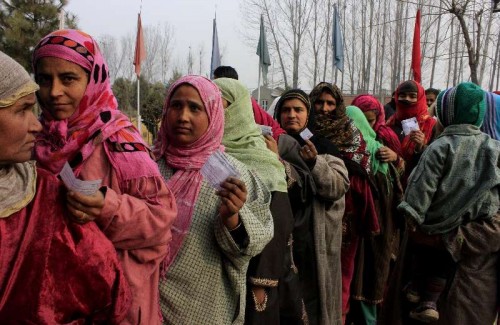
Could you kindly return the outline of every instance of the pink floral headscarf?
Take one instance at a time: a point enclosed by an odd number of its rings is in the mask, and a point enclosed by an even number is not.
[[[162,122],[155,145],[155,156],[159,158],[164,157],[167,165],[176,170],[175,174],[168,180],[167,184],[175,196],[178,210],[178,215],[172,227],[172,239],[169,252],[162,265],[163,277],[179,251],[190,226],[194,209],[203,179],[200,170],[210,155],[217,150],[225,151],[221,144],[224,128],[224,112],[221,95],[217,86],[206,77],[190,75],[179,79],[169,88],[163,110]],[[200,138],[190,145],[180,147],[172,144],[167,131],[169,127],[166,118],[171,97],[177,88],[185,84],[194,87],[198,92],[204,104],[209,120],[208,130]]]
[[[92,37],[81,31],[68,29],[55,31],[44,37],[36,47],[33,56],[33,66],[36,75],[36,67],[39,60],[45,57],[59,58],[77,64],[89,73],[89,81],[83,97],[75,113],[66,120],[55,120],[45,106],[41,105],[42,111],[41,122],[44,128],[37,138],[37,145],[35,151],[35,158],[42,166],[56,174],[60,172],[65,162],[68,161],[77,175],[80,173],[82,164],[92,153],[98,145],[107,140],[111,143],[114,151],[129,152],[140,152],[144,157],[144,163],[152,168],[141,168],[141,170],[150,170],[152,174],[139,176],[154,176],[159,175],[154,162],[149,157],[149,150],[138,131],[124,114],[118,110],[118,105],[111,88],[108,68],[96,42]],[[127,165],[127,155],[114,155],[115,161],[110,161],[114,166],[118,164]],[[123,178],[135,178],[133,165],[122,169],[128,172]]]

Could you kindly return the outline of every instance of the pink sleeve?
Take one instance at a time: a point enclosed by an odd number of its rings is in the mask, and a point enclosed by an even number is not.
[[[143,172],[137,174],[138,176],[124,181],[119,176],[123,171],[114,169],[102,144],[92,154],[84,164],[80,175],[80,179],[89,180],[102,179],[102,185],[106,187],[105,203],[100,216],[96,221],[102,231],[113,243],[117,249],[130,250],[152,247],[168,243],[171,237],[170,228],[176,216],[177,210],[174,197],[158,172],[156,177],[153,169],[149,175]],[[130,160],[130,165],[137,164],[136,160]],[[151,163],[151,168],[157,166]]]
[[[254,113],[254,118],[257,124],[271,126],[273,134],[273,137],[277,142],[280,135],[286,133],[286,131],[282,129],[277,121],[275,120],[262,108],[260,106],[257,102],[252,96],[251,98],[253,111]]]
[[[118,193],[110,187],[107,188],[104,207],[101,213],[101,217],[97,221],[100,227],[106,235],[114,244],[117,249],[130,250],[160,245],[168,243],[171,237],[170,228],[176,216],[177,211],[174,197],[163,181],[160,177],[143,177],[125,182],[125,188],[122,188],[123,194]]]

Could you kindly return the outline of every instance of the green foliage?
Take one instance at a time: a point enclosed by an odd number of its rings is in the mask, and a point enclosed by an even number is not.
[[[141,117],[148,130],[154,137],[156,136],[161,119],[162,110],[165,99],[166,89],[165,85],[159,82],[155,83],[151,83],[142,78],[140,80],[140,89]],[[118,102],[120,110],[121,110],[131,117],[136,116],[137,102],[137,82],[132,80],[121,78],[115,80],[113,87],[113,91]]]
[[[59,29],[59,11],[67,4],[66,0],[55,1],[53,0],[2,0],[0,3],[0,49],[12,57],[21,64],[29,71],[31,71],[31,58],[33,49],[41,38],[51,32]],[[66,26],[70,28],[76,28],[76,17],[71,14],[66,14]]]
[[[119,107],[121,111],[122,111],[129,116],[132,116],[134,113],[134,107],[132,103],[133,98],[136,94],[135,87],[135,83],[127,79],[121,78],[117,78],[112,87],[113,92],[118,102]]]

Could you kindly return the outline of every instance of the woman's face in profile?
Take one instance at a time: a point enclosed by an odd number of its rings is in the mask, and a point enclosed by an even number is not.
[[[167,131],[167,135],[173,144],[177,146],[187,146],[195,142],[207,131],[209,124],[209,120],[208,115],[202,100],[196,88],[184,83],[175,89],[169,101],[166,116],[166,120],[168,124]]]
[[[33,108],[36,102],[36,97],[34,93],[25,96],[16,101],[13,105],[6,107],[0,109],[0,167],[6,165],[25,162],[31,159],[33,149],[35,145],[35,134],[41,131],[42,127],[40,123],[33,113]]]
[[[47,109],[55,120],[63,120],[72,116],[77,109],[85,93],[88,82],[88,74],[83,68],[76,64],[59,58],[51,57],[44,57],[37,62],[36,69],[36,80],[40,87],[38,93],[42,106]]]

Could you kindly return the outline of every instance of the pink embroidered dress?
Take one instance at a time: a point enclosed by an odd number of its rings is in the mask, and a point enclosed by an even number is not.
[[[43,131],[38,135],[35,157],[40,166],[58,174],[67,160],[76,176],[84,180],[102,179],[102,184],[105,188],[105,203],[100,217],[95,220],[102,231],[113,243],[117,251],[132,292],[132,306],[124,323],[129,324],[155,324],[160,323],[158,304],[159,265],[166,255],[171,237],[170,227],[176,216],[176,208],[175,199],[163,180],[149,150],[137,130],[125,115],[119,111],[116,99],[112,92],[109,77],[109,71],[97,44],[89,35],[77,30],[59,30],[48,35],[42,39],[35,49],[33,63],[36,72],[37,61],[45,57],[55,57],[77,64],[89,73],[89,81],[84,95],[77,109],[72,116],[64,120],[54,120],[47,108],[41,102]]]

